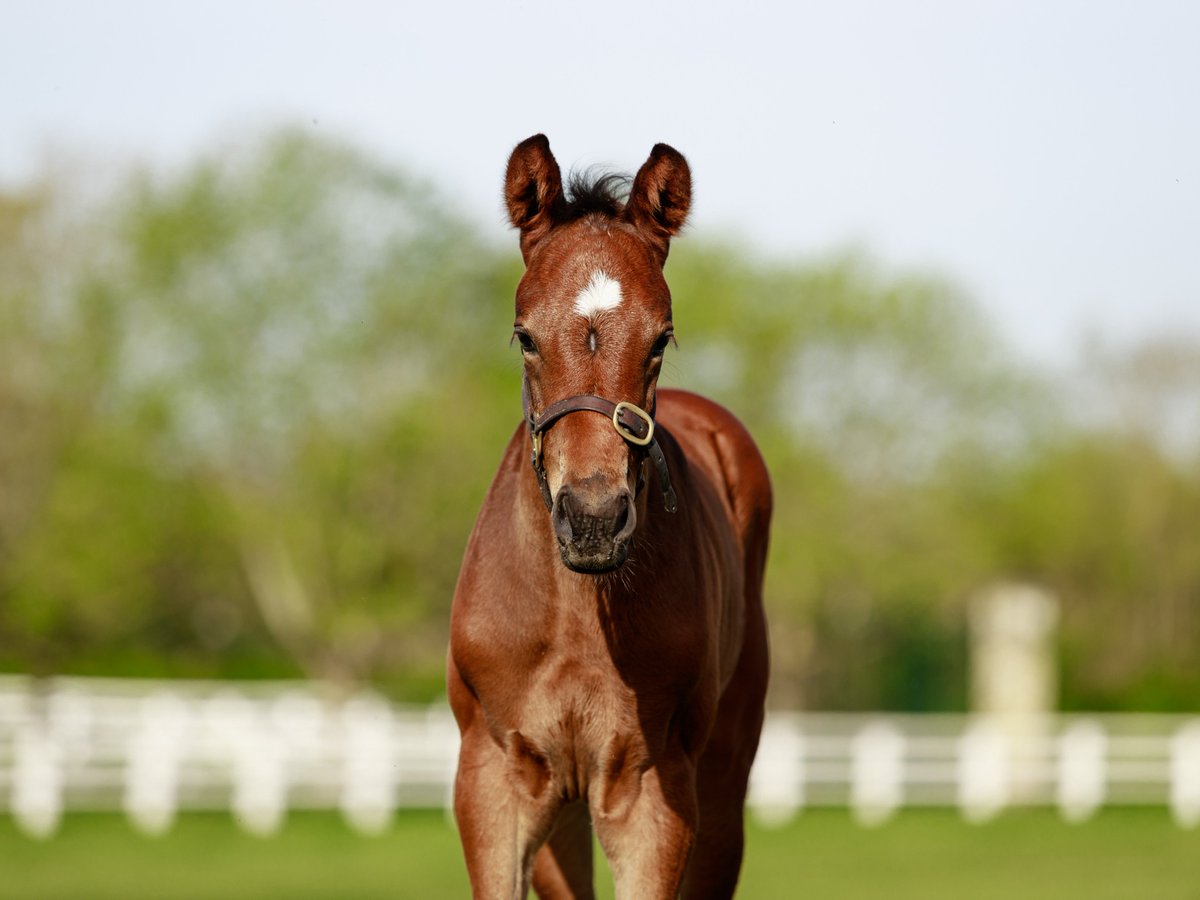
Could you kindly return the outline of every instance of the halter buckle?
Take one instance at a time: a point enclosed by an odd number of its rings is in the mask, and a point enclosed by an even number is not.
[[[654,420],[648,413],[637,406],[626,401],[620,401],[615,406],[612,418],[612,422],[616,431],[626,441],[637,446],[647,446],[653,441],[655,426]],[[639,437],[620,422],[620,416],[624,410],[629,410],[647,424],[647,431],[644,437]]]

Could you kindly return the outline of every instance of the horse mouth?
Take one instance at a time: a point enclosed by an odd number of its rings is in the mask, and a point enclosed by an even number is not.
[[[623,565],[628,560],[629,548],[628,542],[615,542],[607,547],[594,547],[582,548],[567,542],[559,541],[559,550],[563,564],[572,571],[581,574],[602,574],[614,571]]]

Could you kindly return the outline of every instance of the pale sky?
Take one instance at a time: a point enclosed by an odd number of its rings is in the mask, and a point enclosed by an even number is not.
[[[626,0],[588,5],[559,2],[261,2],[0,1],[0,184],[10,186],[35,173],[48,146],[103,160],[146,160],[166,168],[271,124],[294,122],[356,143],[437,183],[460,210],[503,238],[499,183],[510,147],[533,132],[545,131],[562,166],[601,163],[634,170],[657,141],[668,141],[688,157],[696,178],[692,234],[739,236],[747,246],[774,256],[816,259],[845,247],[862,247],[892,270],[937,270],[965,288],[1020,347],[1043,362],[1074,353],[1086,328],[1118,343],[1165,330],[1200,332],[1200,2],[923,2],[729,3]]]

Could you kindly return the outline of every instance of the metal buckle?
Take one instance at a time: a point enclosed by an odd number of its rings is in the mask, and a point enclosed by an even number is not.
[[[532,452],[532,461],[535,468],[540,466],[541,460],[543,432],[531,432]]]
[[[649,414],[634,404],[625,401],[621,401],[616,404],[612,417],[614,427],[624,440],[637,446],[647,446],[652,442],[655,428],[655,422]],[[646,422],[648,429],[645,437],[639,437],[621,424],[620,415],[626,409],[632,412],[639,418]]]

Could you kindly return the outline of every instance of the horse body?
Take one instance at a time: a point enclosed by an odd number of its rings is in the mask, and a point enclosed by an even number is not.
[[[538,297],[524,309],[518,291],[518,328],[530,329],[526,360],[527,422],[512,437],[469,540],[453,605],[448,683],[450,700],[463,736],[454,804],[475,897],[523,898],[531,882],[541,897],[592,897],[591,826],[612,866],[619,898],[730,897],[742,856],[742,811],[747,777],[759,736],[767,674],[767,648],[760,593],[772,499],[765,465],[747,432],[729,412],[692,393],[656,390],[655,354],[670,304],[644,303],[640,326],[631,310],[614,310],[598,269],[626,294],[652,300],[660,285],[652,278],[638,286],[631,271],[662,262],[654,243],[606,218],[555,223],[571,239],[560,259],[536,256],[552,230],[527,243],[529,222],[513,215],[522,232],[528,275],[554,269],[556,276],[521,286]],[[655,411],[655,435],[678,508],[669,509],[661,471],[630,448],[630,435],[590,407],[576,407],[546,431],[544,476],[529,470],[536,410],[582,392],[624,398]],[[546,285],[564,285],[561,299],[546,299]]]

